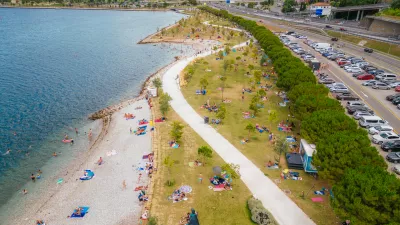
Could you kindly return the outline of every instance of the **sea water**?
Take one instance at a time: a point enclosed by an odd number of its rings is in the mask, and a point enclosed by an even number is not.
[[[0,9],[0,186],[0,206],[5,205],[7,201],[18,201],[13,198],[29,180],[32,173],[36,174],[37,170],[45,168],[42,178],[44,180],[75,157],[79,157],[79,152],[89,149],[90,143],[87,136],[88,129],[93,129],[94,138],[100,133],[101,122],[88,121],[87,115],[108,106],[137,96],[142,83],[152,73],[173,60],[174,56],[181,55],[180,48],[163,48],[151,45],[137,45],[138,41],[160,28],[173,24],[185,16],[172,12],[146,12],[91,10],[14,9]],[[62,143],[65,133],[75,139],[75,145]],[[52,152],[57,152],[60,158],[53,160]],[[30,192],[35,190],[31,183]],[[79,133],[75,134],[74,128],[78,129]],[[8,149],[12,151],[6,155]]]

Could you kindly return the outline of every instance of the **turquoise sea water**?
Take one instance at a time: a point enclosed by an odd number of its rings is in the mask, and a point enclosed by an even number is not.
[[[143,81],[152,73],[173,60],[174,56],[181,54],[178,50],[162,48],[158,46],[136,44],[139,40],[161,28],[178,21],[183,15],[170,12],[145,12],[78,10],[20,9],[0,9],[0,182],[0,207],[30,179],[30,175],[50,160],[52,151],[62,152],[71,149],[86,148],[90,145],[84,133],[90,128],[97,128],[86,119],[89,114],[102,108],[136,96]],[[76,144],[72,147],[61,142],[65,134],[74,137]],[[75,135],[75,126],[80,131],[80,135]],[[12,151],[6,155],[8,149]]]

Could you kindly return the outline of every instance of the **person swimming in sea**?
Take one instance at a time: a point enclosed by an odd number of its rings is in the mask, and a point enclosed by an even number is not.
[[[66,134],[65,133],[64,140],[68,140],[68,135]]]
[[[3,157],[5,155],[9,155],[11,151],[9,148],[5,153],[2,153]]]
[[[53,157],[57,157],[57,153],[55,151],[52,155]]]

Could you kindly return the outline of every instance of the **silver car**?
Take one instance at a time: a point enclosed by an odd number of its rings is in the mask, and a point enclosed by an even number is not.
[[[364,86],[372,86],[379,82],[380,81],[373,80],[369,80],[364,82],[361,84]]]
[[[390,86],[386,84],[381,82],[379,82],[375,83],[372,87],[374,89],[389,90],[392,88]]]
[[[373,116],[374,114],[368,112],[362,111],[356,111],[353,115],[354,119],[358,120],[362,118],[360,117],[367,116]]]

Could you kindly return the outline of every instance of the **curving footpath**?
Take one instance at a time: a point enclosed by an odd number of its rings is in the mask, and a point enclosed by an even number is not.
[[[180,90],[179,84],[177,81],[177,76],[190,62],[196,58],[204,57],[210,55],[212,51],[208,51],[198,55],[183,59],[178,62],[166,71],[163,77],[163,90],[173,98],[170,103],[172,107],[194,131],[198,133],[225,161],[229,163],[239,164],[241,177],[243,181],[252,193],[257,198],[262,201],[265,208],[272,213],[277,222],[281,225],[293,225],[297,224],[306,225],[314,225],[315,223],[288,197],[254,164],[211,126],[204,123],[203,118],[188,104]],[[233,47],[240,47],[247,44],[243,43]]]

